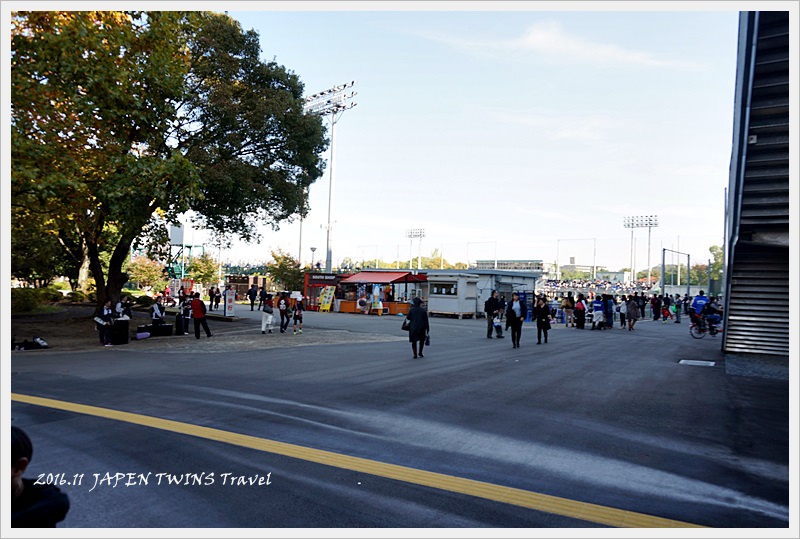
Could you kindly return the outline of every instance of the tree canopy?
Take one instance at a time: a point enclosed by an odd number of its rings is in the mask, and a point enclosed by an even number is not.
[[[98,305],[121,292],[122,266],[134,241],[148,228],[157,242],[167,240],[163,222],[178,222],[178,216],[191,208],[204,226],[220,233],[254,240],[260,222],[277,228],[282,221],[306,210],[307,187],[322,174],[325,130],[319,117],[303,114],[303,86],[298,77],[282,66],[261,60],[257,32],[246,32],[229,16],[204,12],[78,11],[70,12],[15,12],[12,21],[12,237],[25,227],[57,242],[77,260],[86,261],[97,285]],[[107,271],[101,262],[101,253],[110,253]]]

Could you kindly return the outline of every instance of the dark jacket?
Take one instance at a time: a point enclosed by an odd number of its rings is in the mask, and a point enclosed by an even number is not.
[[[499,299],[494,297],[490,297],[485,303],[484,308],[484,312],[492,315],[495,311],[499,311],[500,307],[499,303]]]
[[[57,523],[64,519],[70,507],[69,497],[57,487],[50,485],[35,485],[32,479],[23,478],[23,490],[19,498],[12,500],[11,517],[11,527],[55,527]]]
[[[427,312],[421,307],[414,306],[410,308],[407,317],[410,323],[409,330],[409,341],[422,341],[429,332],[429,322]]]
[[[534,305],[533,310],[533,314],[535,315],[537,323],[537,327],[544,329],[550,329],[550,322],[549,322],[551,314],[550,310],[547,304],[542,306],[538,306]]]
[[[512,307],[513,303],[513,300],[508,302],[505,314],[507,321],[507,325],[515,321],[516,320],[516,316]],[[524,321],[527,316],[527,307],[526,302],[520,300],[520,313],[521,311],[520,321]]]

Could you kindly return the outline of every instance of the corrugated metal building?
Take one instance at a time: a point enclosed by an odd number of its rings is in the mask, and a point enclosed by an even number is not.
[[[789,69],[790,63],[789,12],[741,12],[740,18],[733,143],[726,214],[725,327],[722,349],[726,353],[766,356],[789,356],[789,306],[795,303],[789,294],[789,108],[790,100]],[[795,94],[795,107],[799,103]]]

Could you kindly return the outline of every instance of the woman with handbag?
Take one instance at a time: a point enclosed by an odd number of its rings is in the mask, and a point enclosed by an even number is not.
[[[413,305],[409,310],[407,317],[409,324],[409,340],[411,343],[413,354],[413,358],[424,357],[423,351],[429,332],[429,322],[427,313],[422,307],[422,301],[418,296],[413,299]]]

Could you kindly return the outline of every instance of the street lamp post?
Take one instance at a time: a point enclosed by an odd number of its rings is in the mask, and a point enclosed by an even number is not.
[[[634,273],[633,258],[633,228],[648,228],[647,264],[648,266],[648,279],[647,283],[650,287],[651,274],[650,259],[650,251],[651,229],[658,226],[658,215],[648,215],[646,216],[632,216],[623,218],[623,223],[625,228],[631,228],[631,246],[632,260],[631,269]],[[636,275],[633,273],[634,282],[636,282]]]
[[[312,260],[311,265],[312,273],[314,270],[314,256],[316,249],[316,247],[310,247],[310,249],[312,253]]]
[[[304,112],[327,117],[331,125],[331,147],[329,192],[326,249],[326,273],[332,273],[332,247],[331,243],[332,233],[332,204],[335,170],[334,160],[335,156],[335,127],[343,112],[356,106],[356,102],[350,101],[357,93],[352,91],[348,96],[347,90],[353,87],[356,81],[336,86],[305,98]]]

